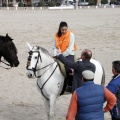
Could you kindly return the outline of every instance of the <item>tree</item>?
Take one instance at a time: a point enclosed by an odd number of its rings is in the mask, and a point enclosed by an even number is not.
[[[97,0],[89,0],[89,5],[96,5],[97,4]]]
[[[108,0],[102,0],[101,3],[102,4],[107,4],[108,2]]]

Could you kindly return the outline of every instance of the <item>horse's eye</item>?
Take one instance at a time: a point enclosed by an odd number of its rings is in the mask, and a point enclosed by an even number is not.
[[[34,58],[37,59],[37,57]]]

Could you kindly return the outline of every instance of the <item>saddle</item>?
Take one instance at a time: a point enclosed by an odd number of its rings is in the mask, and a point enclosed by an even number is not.
[[[63,88],[60,94],[61,95],[63,95],[65,93],[67,85],[68,85],[68,80],[65,67],[64,64],[57,59],[56,60],[59,66],[60,70],[62,74],[65,78]],[[77,60],[75,54],[74,57],[74,62],[78,61]]]
[[[67,76],[64,64],[58,60],[57,61],[57,62],[59,66],[61,72],[66,79]]]
[[[64,64],[57,59],[56,60],[59,66],[61,72],[66,79],[67,77],[67,76]],[[74,62],[78,61],[77,60],[76,55],[74,55]]]

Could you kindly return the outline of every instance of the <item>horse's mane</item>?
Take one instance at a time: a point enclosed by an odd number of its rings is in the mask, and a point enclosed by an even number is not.
[[[37,46],[33,49],[38,50],[40,50],[46,55],[50,57],[51,57],[51,56],[48,51],[49,50],[47,50],[44,48],[40,46]]]
[[[40,47],[39,47],[41,51],[47,55],[50,55],[48,51],[49,50],[44,49],[46,48]]]
[[[18,52],[18,51],[14,43],[13,42],[11,37],[8,38],[11,39],[10,46],[12,46],[16,53]],[[6,37],[1,35],[0,36],[0,41],[4,41]],[[7,43],[7,42],[6,41],[6,43]]]
[[[11,44],[13,47],[16,53],[16,55],[18,51],[14,43],[12,41],[12,44]]]

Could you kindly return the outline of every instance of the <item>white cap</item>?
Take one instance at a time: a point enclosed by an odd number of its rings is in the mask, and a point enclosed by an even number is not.
[[[91,80],[94,79],[94,75],[95,73],[89,70],[86,70],[82,72],[82,74],[83,78],[87,80]]]

